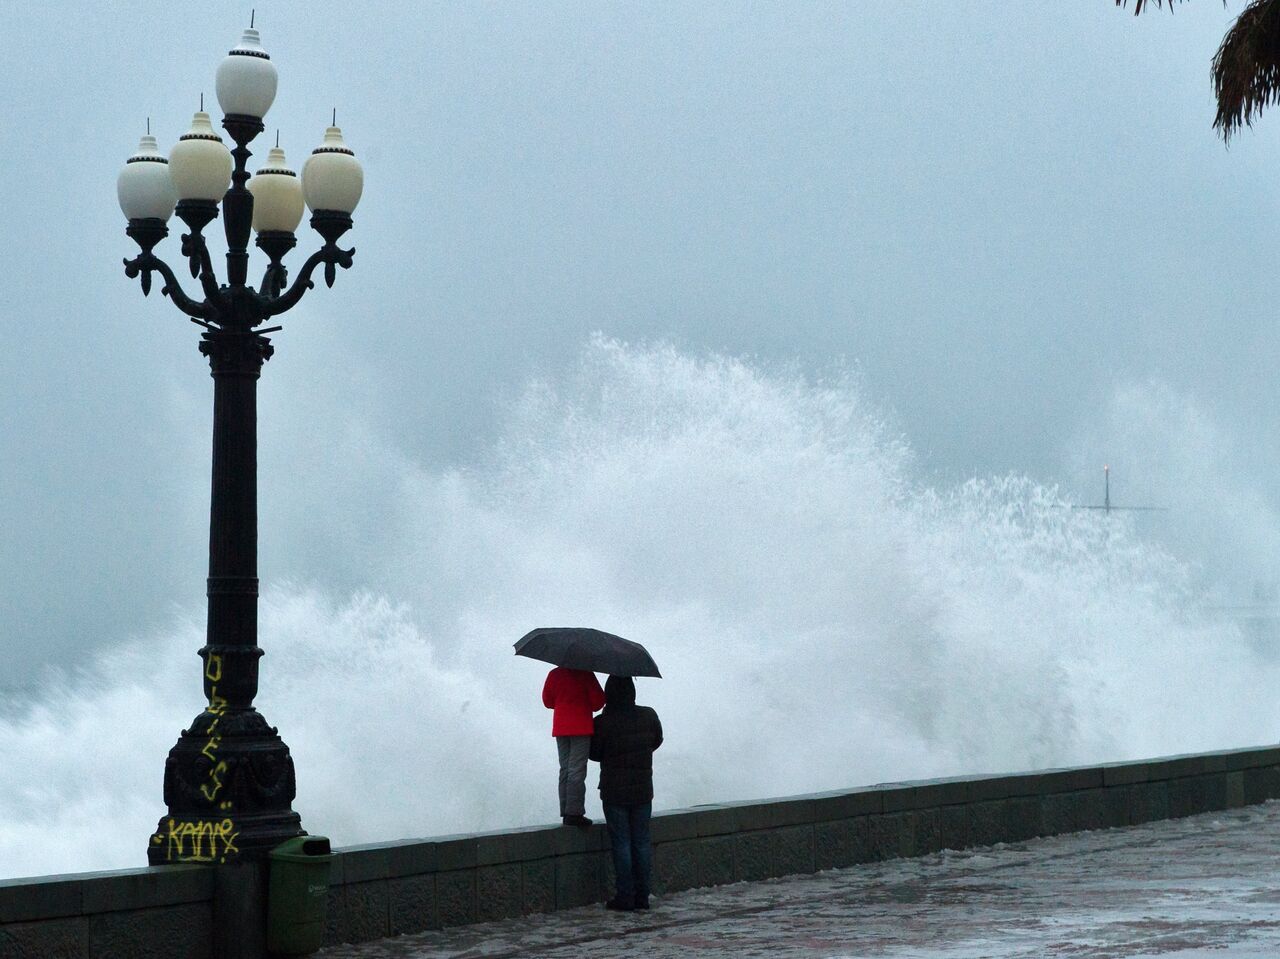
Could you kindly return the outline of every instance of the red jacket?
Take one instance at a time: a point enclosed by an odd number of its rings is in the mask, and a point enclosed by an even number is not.
[[[542,695],[544,706],[554,710],[552,736],[591,736],[594,727],[592,715],[605,705],[605,694],[593,672],[557,667],[547,675]]]

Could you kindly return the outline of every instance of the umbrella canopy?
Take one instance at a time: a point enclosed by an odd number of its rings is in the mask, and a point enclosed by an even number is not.
[[[534,629],[514,644],[515,654],[561,666],[618,676],[662,678],[659,670],[651,656],[641,644],[595,629],[562,627]]]

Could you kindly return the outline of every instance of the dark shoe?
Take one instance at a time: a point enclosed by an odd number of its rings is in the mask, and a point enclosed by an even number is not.
[[[615,911],[633,911],[636,907],[628,900],[616,896],[605,903],[605,909]]]
[[[584,827],[588,827],[592,825],[592,820],[584,815],[567,815],[562,818],[563,824],[573,826]]]
[[[646,894],[645,896],[637,896],[633,908],[639,911],[646,911],[650,909],[649,898]]]

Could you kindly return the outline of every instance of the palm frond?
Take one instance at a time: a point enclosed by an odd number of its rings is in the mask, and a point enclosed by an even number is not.
[[[1245,126],[1250,126],[1264,109],[1280,103],[1280,0],[1252,0],[1227,32],[1213,59],[1211,73],[1217,108],[1213,126],[1226,142]],[[1167,3],[1171,13],[1175,4],[1186,0],[1133,0],[1135,16],[1152,5],[1162,7]],[[1130,0],[1114,0],[1117,7],[1127,8]]]
[[[1280,0],[1252,0],[1227,32],[1212,62],[1212,81],[1218,104],[1214,127],[1226,142],[1244,126],[1250,126],[1263,109],[1280,102]]]
[[[1158,7],[1162,7],[1164,4],[1163,0],[1135,0],[1134,5],[1134,11],[1135,15],[1141,14],[1145,8],[1153,3]],[[1128,7],[1128,0],[1115,0],[1116,7]],[[1174,2],[1183,2],[1183,0],[1167,0],[1171,13],[1173,9]]]

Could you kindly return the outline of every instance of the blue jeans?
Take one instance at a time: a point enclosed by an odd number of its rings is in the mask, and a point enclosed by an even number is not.
[[[647,900],[651,886],[652,856],[650,838],[651,803],[632,805],[612,805],[605,803],[603,810],[611,842],[613,864],[615,869],[617,898],[629,904]]]

